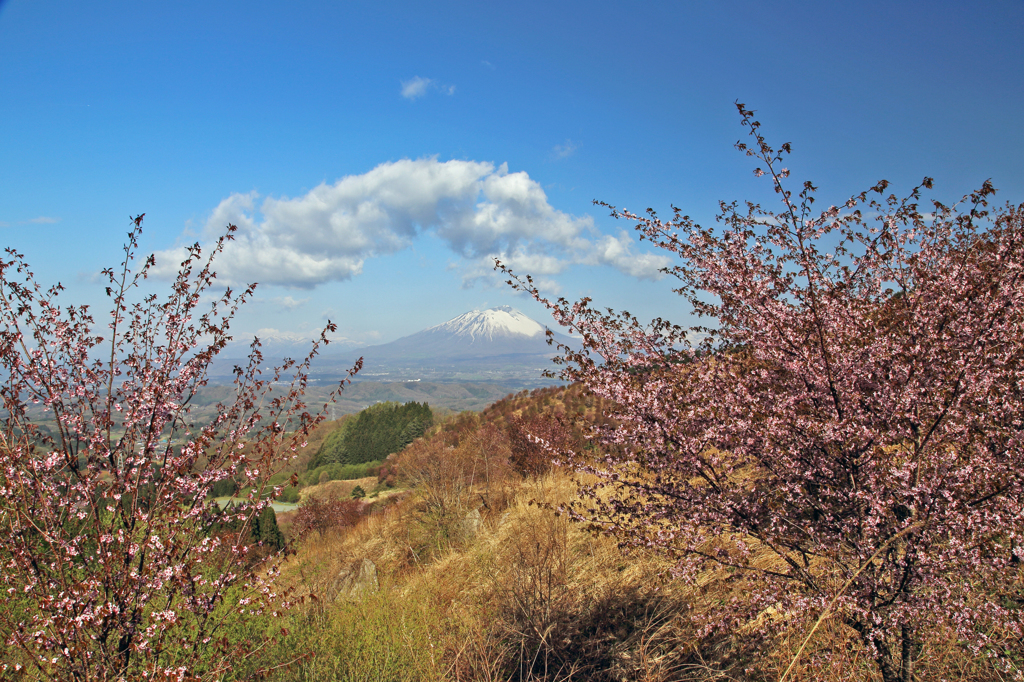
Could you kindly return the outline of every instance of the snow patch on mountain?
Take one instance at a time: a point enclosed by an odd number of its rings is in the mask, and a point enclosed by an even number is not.
[[[475,310],[456,317],[444,323],[428,328],[424,332],[441,332],[468,338],[472,341],[481,340],[493,340],[517,336],[532,338],[545,335],[545,327],[518,310],[506,305],[481,311]]]

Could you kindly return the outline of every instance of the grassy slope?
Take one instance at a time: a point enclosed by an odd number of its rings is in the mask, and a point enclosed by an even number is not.
[[[560,470],[524,477],[508,465],[509,443],[495,438],[513,416],[573,415],[593,418],[604,408],[575,389],[519,394],[478,415],[460,415],[394,459],[406,477],[419,476],[417,488],[394,495],[396,502],[365,518],[357,526],[303,539],[287,562],[281,580],[307,599],[283,621],[286,631],[261,664],[279,667],[271,680],[702,680],[723,679],[778,680],[803,640],[816,614],[763,614],[755,623],[733,624],[708,637],[698,631],[716,606],[743,595],[748,577],[723,568],[705,574],[696,587],[671,580],[671,564],[663,555],[623,555],[611,537],[593,534],[555,510],[575,495],[575,479]],[[875,673],[858,639],[835,618],[820,626],[788,680],[871,680]],[[948,633],[933,632],[924,643],[917,679],[1003,680],[981,659],[962,653]],[[352,582],[367,559],[376,568],[376,584]],[[422,473],[430,454],[446,460],[438,471],[447,481]],[[485,482],[480,476],[484,460],[493,476]],[[264,625],[279,630],[282,620]],[[827,661],[827,652],[842,652]],[[490,428],[490,440],[480,436]]]

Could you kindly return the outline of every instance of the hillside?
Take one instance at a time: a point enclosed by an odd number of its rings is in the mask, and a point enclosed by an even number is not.
[[[558,451],[586,452],[588,424],[607,422],[615,406],[571,385],[509,395],[480,412],[451,415],[399,454],[376,467],[376,478],[354,469],[348,481],[311,482],[302,490],[300,511],[278,515],[295,551],[284,565],[280,584],[305,601],[281,620],[251,623],[249,627],[284,628],[276,646],[238,668],[239,675],[260,667],[274,669],[269,679],[284,682],[304,680],[575,681],[777,680],[795,658],[792,680],[872,680],[873,672],[850,629],[829,621],[817,630],[809,647],[796,654],[809,628],[806,618],[776,620],[769,611],[759,615],[754,629],[727,623],[708,629],[707,618],[719,606],[755,588],[758,577],[720,566],[689,583],[672,578],[672,558],[648,551],[621,552],[614,538],[569,520],[564,509],[580,502],[579,485],[589,480],[551,465],[550,456],[531,436],[543,438]],[[954,635],[939,627],[923,642],[917,679],[943,679],[947,670],[958,669],[958,680],[1003,680],[987,659],[968,657],[947,642]],[[773,553],[755,549],[749,561],[768,565]],[[318,429],[317,443],[339,425],[331,422]],[[367,492],[364,498],[352,499],[356,485]]]

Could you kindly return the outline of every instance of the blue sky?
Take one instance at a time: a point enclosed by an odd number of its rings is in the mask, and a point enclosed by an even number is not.
[[[74,301],[104,304],[94,273],[117,262],[129,215],[146,213],[143,247],[171,266],[180,245],[209,240],[230,219],[243,227],[240,243],[220,261],[224,281],[259,281],[258,295],[234,328],[242,335],[267,329],[307,336],[330,316],[346,339],[358,344],[390,341],[472,309],[510,304],[545,322],[544,310],[506,288],[486,264],[497,253],[541,279],[547,291],[653,317],[684,320],[686,309],[655,269],[666,261],[631,238],[629,224],[614,221],[590,201],[600,199],[635,210],[677,205],[702,222],[712,222],[719,198],[774,202],[768,183],[753,178],[751,162],[731,147],[742,135],[733,101],[755,108],[770,142],[792,142],[792,181],[813,180],[821,189],[819,203],[838,202],[886,177],[901,194],[927,174],[936,178],[935,197],[949,203],[991,177],[1003,201],[1024,201],[1024,49],[1024,2],[1005,0],[962,2],[514,2],[147,2],[8,0],[0,3],[0,241],[26,254],[43,283],[64,282]]]

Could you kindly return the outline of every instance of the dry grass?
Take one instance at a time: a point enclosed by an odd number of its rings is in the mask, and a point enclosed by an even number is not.
[[[310,497],[316,497],[322,500],[349,499],[355,487],[359,486],[367,493],[377,485],[377,476],[356,479],[342,480],[334,480],[304,488],[300,492],[300,500]]]
[[[766,613],[705,640],[697,637],[697,624],[732,599],[743,599],[758,577],[723,568],[706,572],[698,586],[687,587],[669,579],[670,564],[661,555],[623,554],[611,538],[592,534],[556,513],[557,508],[575,495],[576,482],[556,471],[538,478],[505,480],[500,503],[483,504],[482,489],[457,487],[456,516],[434,518],[424,497],[414,491],[398,495],[395,502],[349,529],[304,542],[287,562],[282,579],[310,599],[290,617],[292,634],[273,655],[282,660],[300,653],[309,654],[302,662],[274,674],[281,680],[454,680],[458,681],[571,680],[669,682],[679,680],[778,680],[794,658],[818,614]],[[805,681],[875,680],[875,670],[858,637],[836,617],[828,617],[814,634],[787,679]],[[966,655],[951,634],[937,626],[924,642],[916,680],[1003,680],[986,659]],[[375,564],[379,587],[352,594],[342,579],[366,558]],[[766,552],[753,560],[766,566],[779,559]]]
[[[575,484],[566,476],[554,474],[521,483],[505,507],[469,510],[481,513],[479,522],[465,524],[444,550],[428,558],[415,547],[424,512],[421,500],[411,497],[365,519],[354,528],[304,543],[289,561],[283,578],[305,595],[317,597],[302,612],[322,625],[333,618],[352,617],[352,602],[338,593],[339,577],[364,558],[373,562],[381,579],[380,591],[388,595],[388,609],[429,611],[431,622],[444,624],[433,636],[433,648],[441,651],[436,679],[473,680],[668,679],[680,648],[670,635],[677,610],[663,575],[668,566],[656,557],[625,557],[610,538],[591,535],[553,510],[575,492]]]

